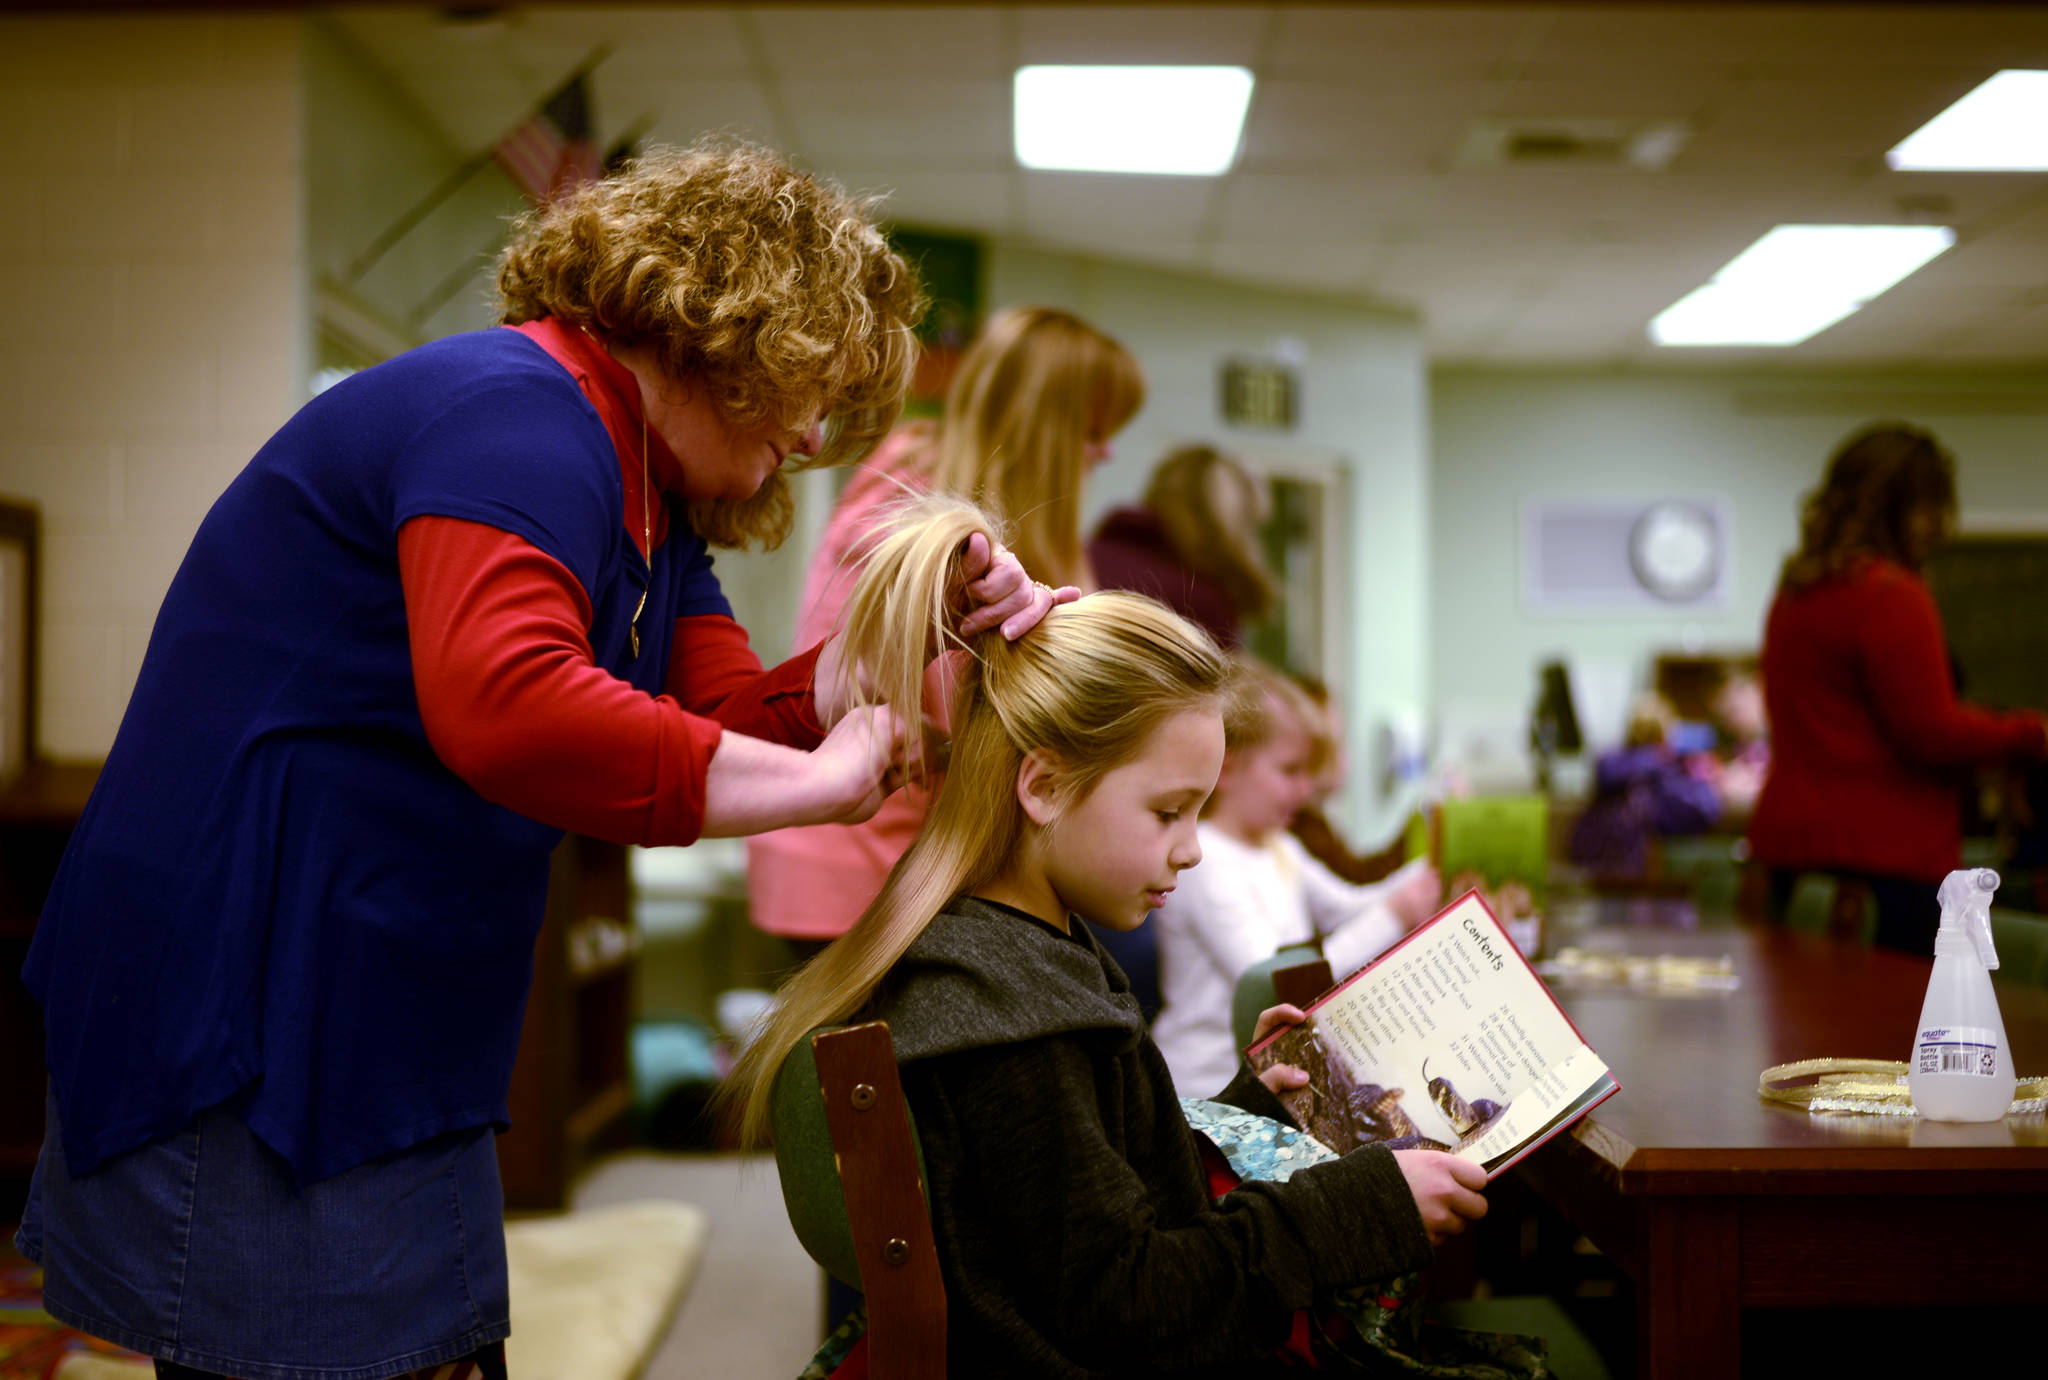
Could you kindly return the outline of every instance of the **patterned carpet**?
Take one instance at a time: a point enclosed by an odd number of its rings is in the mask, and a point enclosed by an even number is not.
[[[0,1225],[0,1380],[51,1380],[66,1360],[79,1353],[136,1360],[132,1353],[86,1336],[57,1322],[41,1309],[41,1270],[12,1249],[13,1225]]]

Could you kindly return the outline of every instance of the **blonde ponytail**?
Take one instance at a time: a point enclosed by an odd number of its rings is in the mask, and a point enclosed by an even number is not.
[[[904,506],[881,531],[850,597],[843,626],[844,651],[872,697],[917,724],[926,666],[936,646],[967,651],[953,709],[953,745],[947,773],[922,829],[855,926],[792,977],[744,1049],[722,1094],[738,1103],[740,1136],[748,1145],[766,1142],[772,1081],[786,1055],[811,1029],[853,1016],[931,920],[955,898],[993,880],[1008,867],[1024,834],[1024,815],[1014,787],[1024,754],[1042,748],[1058,766],[1062,801],[1078,800],[1111,768],[1138,752],[1154,728],[1179,709],[1220,705],[1230,665],[1205,634],[1152,599],[1108,591],[1051,610],[1037,627],[1012,644],[992,629],[966,644],[954,630],[950,609],[966,544],[975,532],[998,535],[986,513],[962,499],[934,496]]]

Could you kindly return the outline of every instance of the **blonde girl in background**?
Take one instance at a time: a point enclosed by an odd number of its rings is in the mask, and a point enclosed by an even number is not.
[[[836,631],[866,548],[889,510],[908,494],[931,492],[965,497],[1009,519],[1015,532],[1015,554],[1036,578],[1055,586],[1094,587],[1081,540],[1081,494],[1087,476],[1109,457],[1111,439],[1143,405],[1144,381],[1135,359],[1116,341],[1070,313],[1047,307],[1017,307],[996,314],[964,353],[950,382],[941,419],[898,428],[849,482],[812,561],[799,613],[796,646],[810,646]],[[809,952],[848,930],[916,833],[930,804],[930,790],[913,784],[860,825],[829,824],[762,835],[749,842],[749,884],[753,923]]]
[[[1106,591],[1057,607],[1017,645],[976,636],[956,693],[951,762],[924,827],[854,927],[789,980],[734,1072],[747,1140],[764,1139],[772,1078],[790,1049],[815,1026],[855,1018],[887,1020],[921,1140],[929,1202],[948,1295],[949,1372],[982,1376],[1146,1376],[1230,1365],[1234,1375],[1273,1369],[1297,1313],[1345,1289],[1419,1267],[1436,1239],[1484,1212],[1483,1171],[1447,1155],[1364,1147],[1278,1183],[1249,1183],[1212,1199],[1198,1143],[1121,973],[1099,948],[1094,929],[1136,927],[1202,856],[1195,822],[1222,765],[1229,663],[1200,631],[1150,599]],[[846,642],[890,704],[913,704],[957,551],[988,519],[964,503],[928,499],[876,549],[847,607]],[[1246,1070],[1221,1098],[1283,1122],[1287,1113]],[[1300,1016],[1277,1007],[1266,1026]]]
[[[1241,1061],[1229,1023],[1234,985],[1245,970],[1287,946],[1318,942],[1339,979],[1369,961],[1431,915],[1440,903],[1440,880],[1426,858],[1407,863],[1378,884],[1359,886],[1346,882],[1313,858],[1287,828],[1298,811],[1314,797],[1324,761],[1334,749],[1323,714],[1299,686],[1278,673],[1247,660],[1226,727],[1226,762],[1198,830],[1205,861],[1166,902],[1157,918],[1164,1005],[1153,1032],[1183,1095],[1197,1096],[1233,1074]]]

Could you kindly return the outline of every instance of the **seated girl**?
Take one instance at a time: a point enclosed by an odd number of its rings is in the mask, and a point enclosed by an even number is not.
[[[1181,1093],[1195,1097],[1233,1077],[1240,1061],[1230,1022],[1233,988],[1246,969],[1286,947],[1318,942],[1338,979],[1364,965],[1436,911],[1440,900],[1438,876],[1426,858],[1406,864],[1378,884],[1349,884],[1312,857],[1286,826],[1316,792],[1322,757],[1332,750],[1321,713],[1301,688],[1272,670],[1246,662],[1226,722],[1222,774],[1202,816],[1198,833],[1203,865],[1184,876],[1157,916],[1163,1005],[1153,1032]]]
[[[1201,855],[1194,823],[1221,766],[1228,664],[1205,635],[1148,598],[1111,591],[1060,606],[1017,644],[974,638],[960,688],[949,767],[924,827],[856,926],[790,979],[735,1070],[747,1140],[765,1139],[771,1079],[788,1052],[812,1027],[858,1017],[887,1019],[922,1144],[933,1226],[948,1294],[950,1373],[977,1377],[1261,1373],[1276,1368],[1298,1314],[1346,1289],[1418,1268],[1437,1239],[1484,1213],[1483,1171],[1445,1154],[1362,1148],[1274,1183],[1250,1183],[1212,1199],[1200,1149],[1121,972],[1104,955],[1091,929],[1137,926]],[[921,666],[941,621],[956,552],[988,519],[957,499],[924,499],[875,551],[847,608],[846,643],[889,704],[915,704]],[[1277,1120],[1286,1117],[1276,1098],[1246,1073],[1223,1096]],[[922,604],[888,601],[891,588],[929,588]],[[1277,1007],[1266,1024],[1299,1014]]]

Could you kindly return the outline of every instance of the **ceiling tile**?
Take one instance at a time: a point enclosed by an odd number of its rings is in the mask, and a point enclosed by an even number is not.
[[[616,138],[650,117],[654,122],[646,137],[655,143],[686,144],[706,133],[723,132],[773,143],[783,138],[762,88],[757,83],[741,81],[698,81],[682,85],[606,80],[600,84],[595,98],[600,129],[606,139]]]
[[[1409,81],[1387,84],[1279,79],[1257,84],[1248,113],[1241,160],[1246,164],[1278,167],[1355,166],[1361,163],[1395,161],[1423,169],[1446,161],[1489,98],[1492,83],[1471,78],[1425,87]]]
[[[1961,330],[1933,354],[1945,363],[2048,365],[2048,302]]]
[[[1366,177],[1240,172],[1225,179],[1217,231],[1220,238],[1248,243],[1265,244],[1344,238],[1361,241],[1399,236],[1430,206],[1438,179],[1425,175],[1395,173]]]
[[[1371,246],[1355,242],[1292,243],[1277,247],[1271,243],[1222,240],[1210,246],[1201,264],[1222,275],[1246,281],[1279,283],[1294,287],[1350,295],[1358,292],[1374,252]]]
[[[878,167],[858,171],[832,170],[830,174],[858,193],[885,195],[880,214],[892,222],[997,235],[1011,232],[1016,226],[1015,175],[1008,172],[967,171],[941,172],[924,169]]]
[[[784,80],[799,81],[811,76],[842,77],[866,71],[912,86],[926,79],[1009,77],[1005,14],[1000,7],[924,6],[882,9],[850,6],[811,7],[757,6],[747,15],[773,71]]]
[[[1361,65],[1428,76],[1485,69],[1518,55],[1526,38],[1544,23],[1541,14],[1522,7],[1490,9],[1475,7],[1387,7],[1285,6],[1271,52],[1270,65],[1274,72],[1355,79]]]
[[[1186,243],[1196,241],[1216,191],[1214,179],[1031,171],[1020,174],[1022,224],[1029,235],[1058,242],[1121,243],[1135,249],[1155,237]]]
[[[1258,56],[1260,38],[1270,19],[1269,11],[1259,6],[1103,6],[1031,5],[1014,8],[1017,42],[1016,58],[1020,64],[1212,64],[1251,65]]]
[[[1586,361],[1608,348],[1651,365],[2040,361],[2048,270],[2048,175],[1891,174],[1883,151],[2000,66],[2048,66],[2048,8],[1959,5],[1486,6],[1474,5],[813,5],[509,7],[484,23],[454,24],[427,7],[338,7],[320,16],[465,149],[487,148],[601,43],[612,46],[592,88],[602,135],[654,116],[654,137],[678,143],[714,127],[759,136],[861,190],[893,189],[886,213],[903,220],[1242,279],[1412,303],[1428,317],[1430,349],[1464,359]],[[1237,171],[1220,181],[1022,173],[1010,150],[1009,67],[1023,61],[1247,63],[1260,75]],[[1793,351],[1658,352],[1641,337],[1646,322],[1779,222],[1920,221],[1957,225],[1963,243],[1851,320]],[[1669,171],[1651,175],[1579,165],[1465,168],[1454,157],[1475,121],[1505,117],[1686,118],[1697,129]]]
[[[931,80],[877,90],[872,82],[836,80],[785,84],[780,93],[798,147],[813,159],[828,163],[844,160],[1004,165],[1012,158],[1008,83],[999,81]]]

